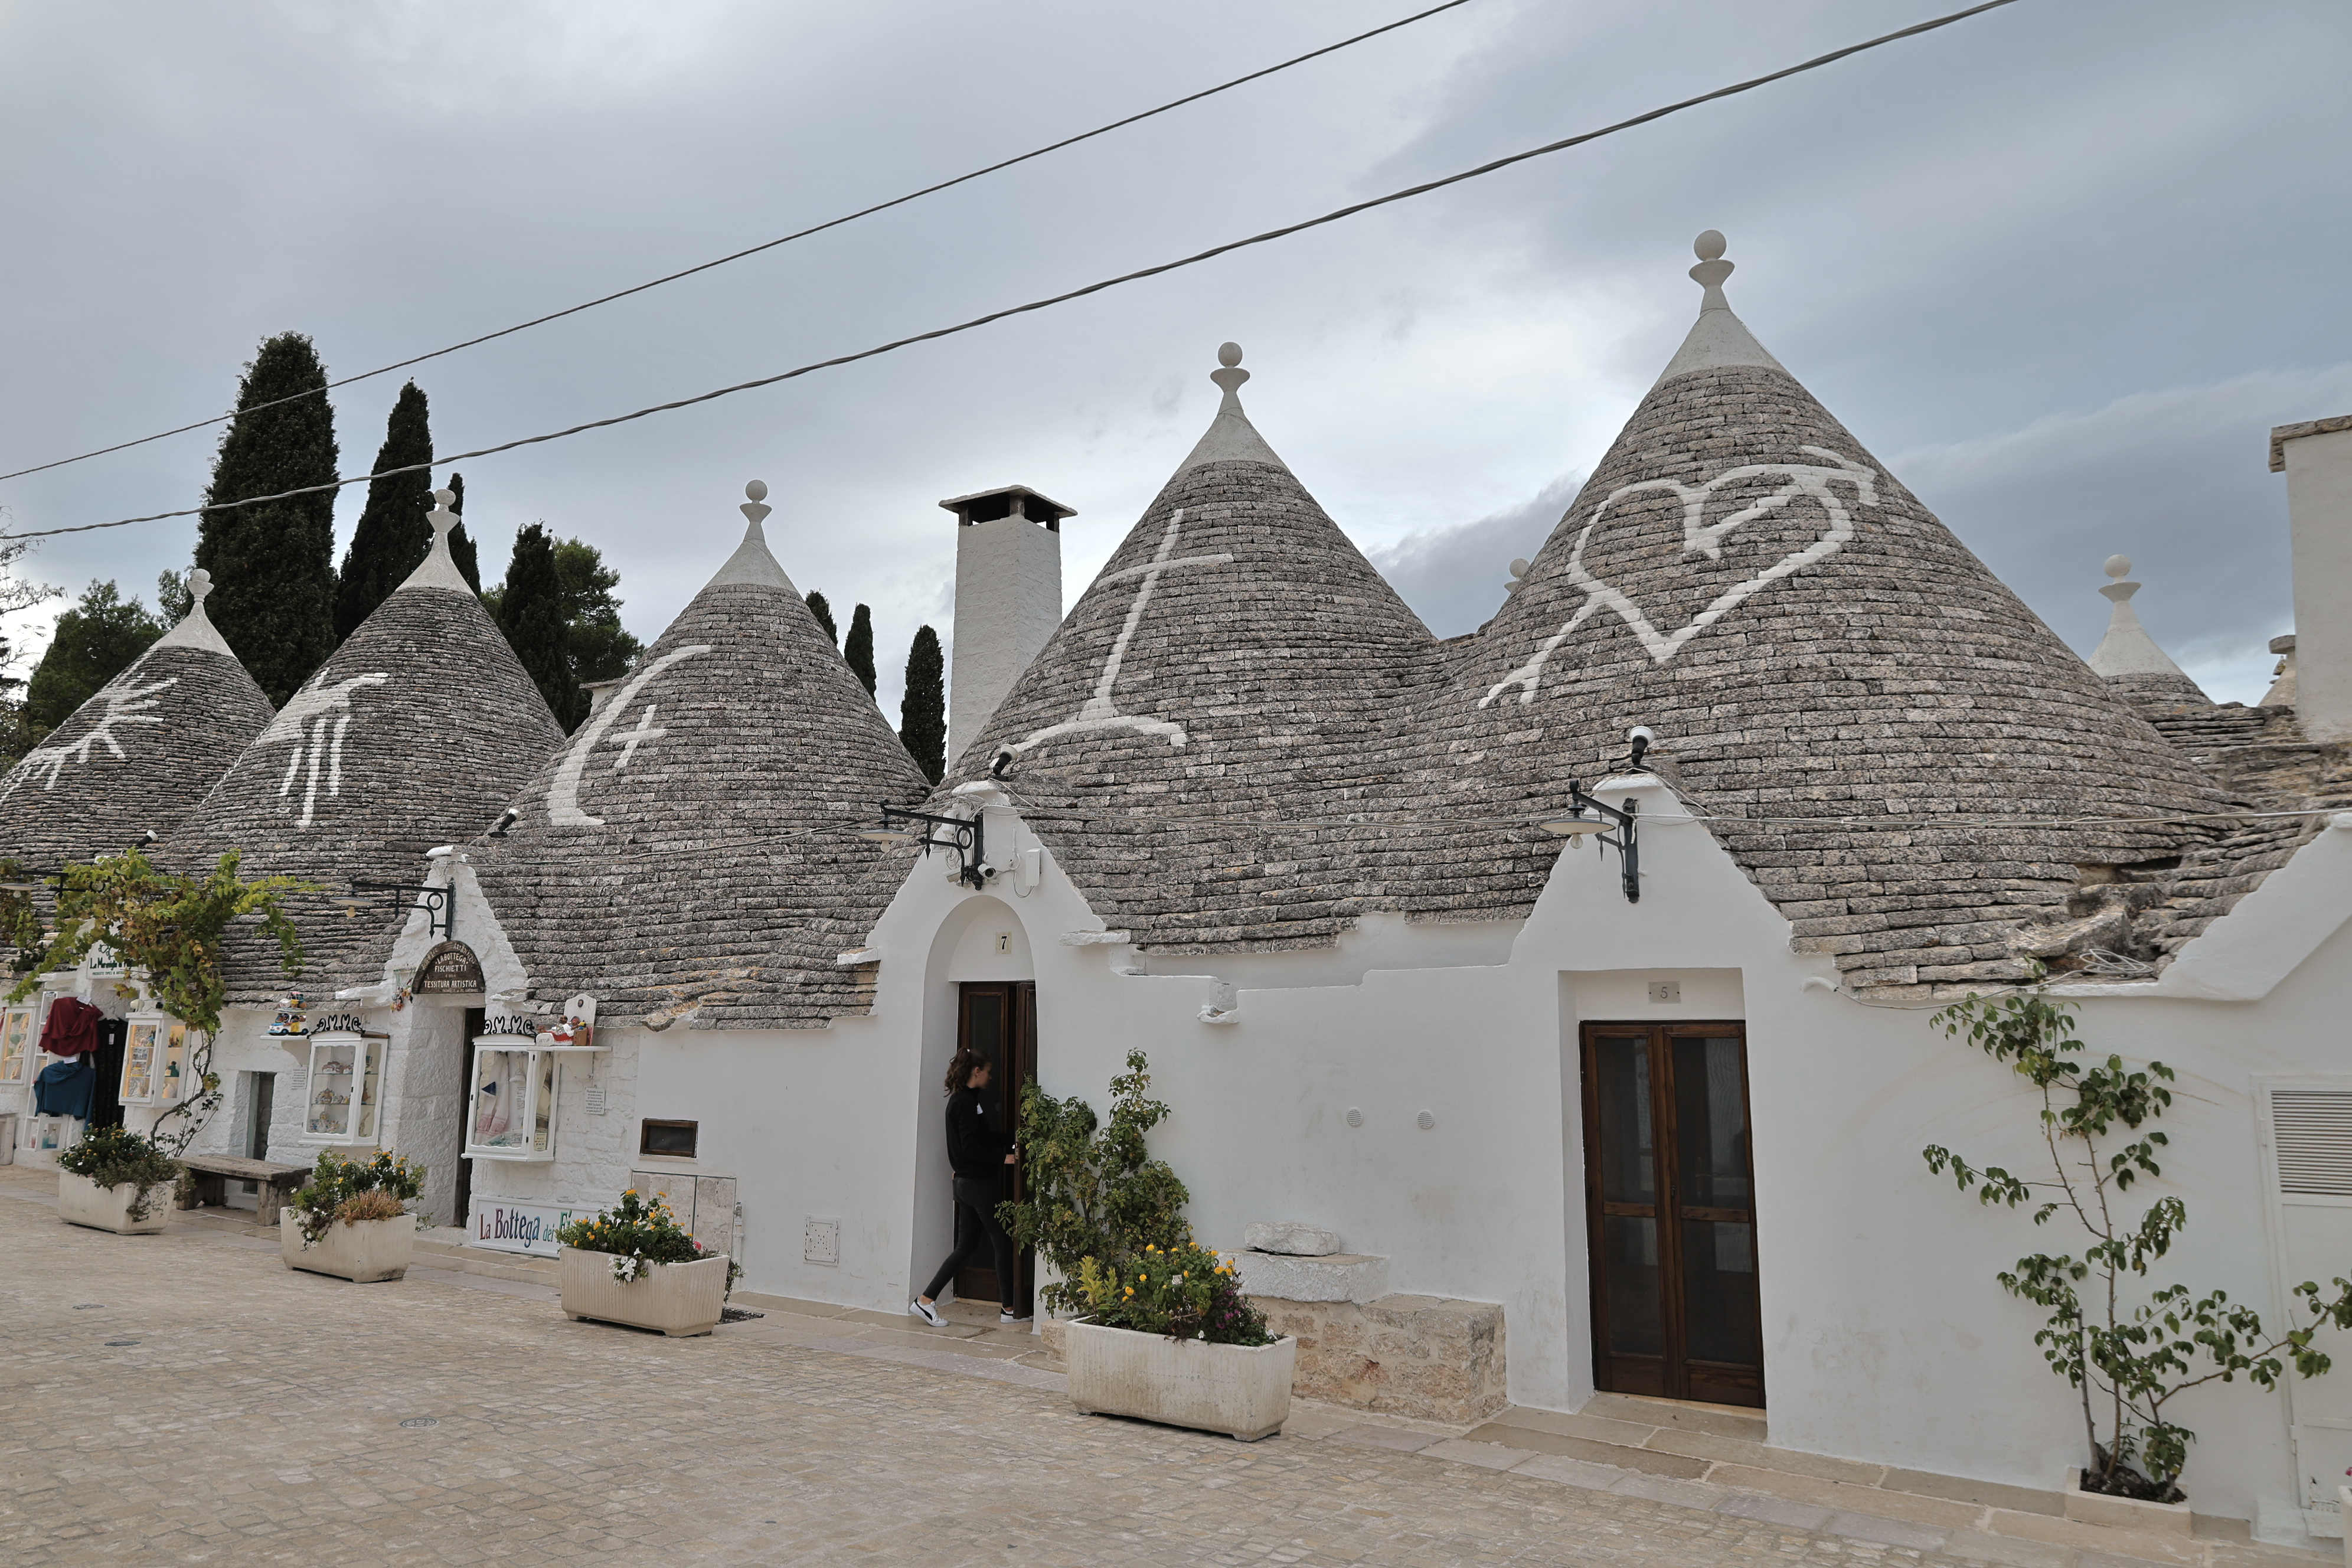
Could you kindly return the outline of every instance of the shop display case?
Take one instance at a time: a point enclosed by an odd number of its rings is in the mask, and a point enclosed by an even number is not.
[[[541,1045],[532,1037],[520,1035],[486,1035],[477,1037],[469,1100],[466,1155],[472,1158],[542,1162],[553,1159],[555,1114],[560,1080],[558,1063],[563,1051]]]
[[[6,1007],[0,1015],[0,1085],[24,1083],[29,1077],[38,1035],[39,1014],[35,1007],[28,1005]]]
[[[177,1104],[188,1098],[194,1069],[191,1059],[194,1047],[200,1036],[183,1022],[165,1014],[133,1014],[128,1017],[123,1064],[118,1095],[123,1105],[160,1107]]]
[[[310,1062],[306,1091],[305,1131],[299,1141],[308,1144],[371,1144],[376,1141],[388,1037],[383,1035],[333,1029],[309,1036]]]

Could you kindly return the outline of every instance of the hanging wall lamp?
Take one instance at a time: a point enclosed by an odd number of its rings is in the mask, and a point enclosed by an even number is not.
[[[1639,902],[1640,892],[1638,860],[1638,805],[1630,798],[1621,810],[1585,794],[1579,781],[1569,781],[1570,810],[1568,816],[1542,821],[1540,826],[1547,833],[1573,839],[1591,838],[1620,852],[1622,865],[1622,885],[1628,903]]]
[[[884,805],[881,808],[882,826],[860,831],[857,836],[869,841],[892,846],[919,844],[926,857],[933,847],[950,850],[957,856],[957,879],[977,889],[984,886],[990,873],[983,865],[982,823],[977,812],[970,818],[932,815]],[[925,825],[919,834],[912,824]],[[944,838],[932,830],[946,830]]]
[[[331,895],[330,901],[353,918],[387,893],[415,895],[415,901],[404,907],[427,913],[427,936],[451,937],[454,931],[455,887],[401,884],[354,879],[346,893]]]

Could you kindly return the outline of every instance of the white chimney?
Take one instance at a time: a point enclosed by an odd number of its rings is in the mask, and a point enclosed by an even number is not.
[[[2294,637],[2295,710],[2306,739],[2315,742],[2352,741],[2352,415],[2275,427],[2272,433],[2270,467],[2287,475],[2291,526]]]
[[[1010,486],[940,501],[958,518],[957,571],[947,751],[950,768],[985,726],[991,715],[1059,625],[1063,612],[1058,524],[1075,511],[1026,487]]]

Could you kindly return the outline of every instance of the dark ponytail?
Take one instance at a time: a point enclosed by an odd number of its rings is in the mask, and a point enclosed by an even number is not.
[[[968,1087],[971,1075],[981,1068],[992,1066],[988,1058],[981,1052],[967,1047],[959,1049],[950,1066],[945,1082],[946,1090],[951,1096]]]

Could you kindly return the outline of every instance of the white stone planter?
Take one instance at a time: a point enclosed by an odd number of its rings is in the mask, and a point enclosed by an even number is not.
[[[1244,1441],[1255,1441],[1276,1433],[1286,1418],[1297,1342],[1287,1336],[1269,1345],[1255,1347],[1208,1343],[1072,1321],[1063,1327],[1063,1348],[1072,1404],[1083,1414],[1109,1414],[1223,1433]]]
[[[58,1216],[65,1222],[126,1235],[151,1235],[163,1231],[172,1207],[173,1186],[170,1182],[161,1183],[148,1188],[147,1216],[134,1221],[128,1216],[139,1190],[128,1182],[102,1188],[89,1177],[58,1171]]]
[[[560,1251],[560,1289],[562,1309],[572,1320],[588,1319],[656,1330],[677,1338],[712,1332],[722,1315],[730,1264],[724,1253],[690,1263],[649,1265],[644,1277],[625,1284],[612,1278],[613,1254],[563,1247]]]
[[[2188,1503],[2164,1504],[2084,1491],[2082,1487],[2080,1467],[2068,1467],[2063,1491],[2063,1516],[2070,1521],[2142,1531],[2188,1537],[2192,1534],[2193,1514]]]
[[[297,1208],[281,1207],[281,1258],[287,1268],[334,1276],[360,1283],[402,1279],[413,1258],[416,1216],[413,1212],[387,1219],[331,1224],[320,1240],[305,1248]]]

